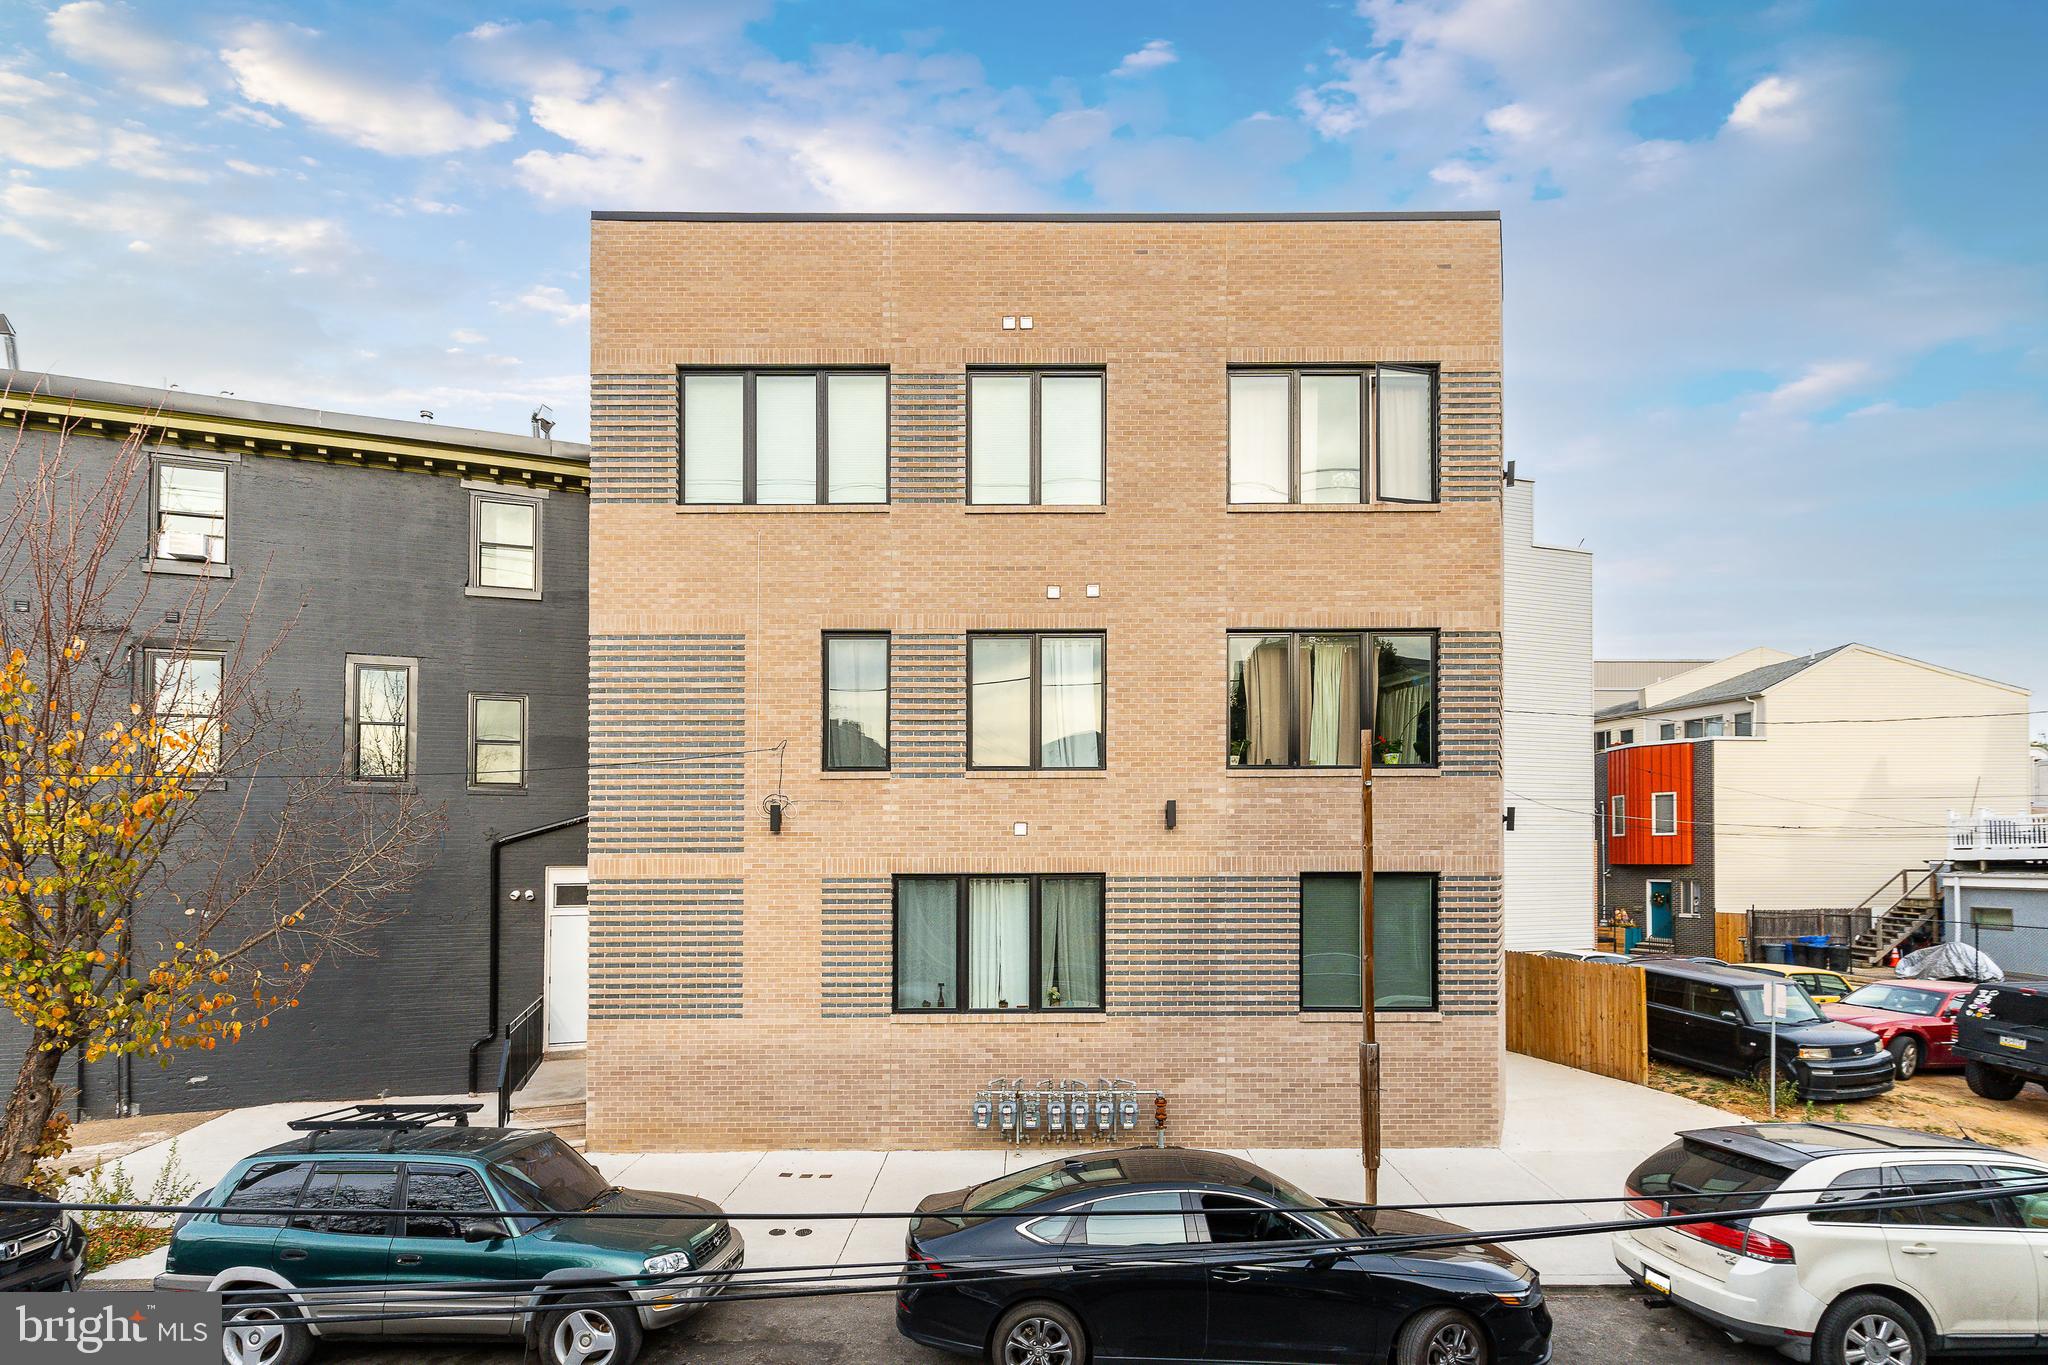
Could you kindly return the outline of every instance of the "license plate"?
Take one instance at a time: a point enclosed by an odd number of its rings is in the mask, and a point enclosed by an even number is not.
[[[2000,1046],[2020,1050],[2025,1050],[2028,1044],[2025,1040],[2001,1035],[1998,1040]]]
[[[1668,1275],[1646,1266],[1644,1270],[1644,1279],[1647,1287],[1654,1292],[1668,1295],[1671,1291],[1671,1281]]]

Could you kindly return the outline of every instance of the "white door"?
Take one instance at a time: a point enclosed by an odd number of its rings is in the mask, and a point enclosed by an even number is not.
[[[546,1047],[550,1049],[582,1047],[587,1039],[588,995],[588,897],[587,874],[584,868],[550,868],[545,876],[547,893],[544,990],[546,1023]]]
[[[2011,1224],[1998,1202],[1978,1200],[1894,1209],[1884,1229],[1897,1282],[1917,1295],[1935,1317],[1937,1330],[1946,1335],[2035,1335],[2039,1293],[2032,1283],[2034,1251],[2025,1234]],[[1982,1183],[1976,1166],[1931,1162],[1889,1166],[1886,1192],[1925,1194]]]

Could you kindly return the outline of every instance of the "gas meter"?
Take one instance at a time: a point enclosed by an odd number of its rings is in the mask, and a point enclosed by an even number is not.
[[[993,1121],[993,1103],[987,1096],[980,1096],[974,1102],[972,1108],[972,1125],[978,1130],[989,1130]]]
[[[1099,1131],[1107,1133],[1115,1128],[1115,1104],[1112,1097],[1106,1094],[1098,1097],[1094,1105],[1095,1117],[1095,1126]]]
[[[1118,1126],[1124,1131],[1133,1131],[1137,1127],[1139,1107],[1135,1094],[1127,1094],[1118,1101]]]
[[[1040,1097],[1034,1095],[1023,1098],[1021,1102],[1021,1130],[1034,1133],[1042,1128],[1042,1109]]]
[[[1016,1130],[1018,1115],[1018,1106],[1015,1097],[1005,1097],[997,1103],[998,1128],[1005,1133],[1011,1133]]]
[[[1058,1095],[1054,1095],[1048,1101],[1046,1108],[1046,1129],[1049,1134],[1057,1134],[1064,1133],[1066,1127],[1067,1107],[1066,1099]]]

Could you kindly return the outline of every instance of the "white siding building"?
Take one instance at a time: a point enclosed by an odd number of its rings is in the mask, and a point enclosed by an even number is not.
[[[1592,556],[1588,551],[1539,544],[1534,537],[1534,485],[1520,479],[1506,490],[1504,511],[1503,706],[1504,801],[1514,810],[1514,828],[1504,836],[1505,947],[1509,950],[1592,947],[1597,902],[1596,849],[1592,830],[1593,785],[1588,736],[1593,715]]]

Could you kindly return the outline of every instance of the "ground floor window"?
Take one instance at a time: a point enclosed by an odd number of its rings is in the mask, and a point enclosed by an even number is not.
[[[1377,1011],[1430,1010],[1436,1008],[1437,914],[1437,877],[1429,873],[1377,873],[1374,878],[1375,924],[1375,1007]],[[1359,1010],[1361,998],[1359,874],[1304,874],[1301,880],[1300,1003],[1303,1010]]]
[[[1103,1006],[1102,878],[1098,875],[906,876],[895,881],[895,1008],[900,1011],[1101,1010]]]

